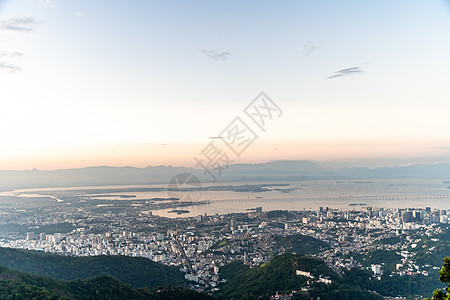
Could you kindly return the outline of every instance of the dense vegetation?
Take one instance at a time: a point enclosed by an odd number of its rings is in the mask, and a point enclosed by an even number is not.
[[[170,284],[176,286],[185,284],[184,275],[177,267],[171,267],[156,263],[144,258],[121,256],[70,257],[36,251],[31,251],[20,249],[0,248],[0,264],[13,269],[35,274],[43,275],[65,280],[86,279],[94,276],[105,275],[112,276],[123,282],[127,283],[135,287],[144,288],[142,287],[155,288]]]
[[[32,285],[27,285],[16,281],[8,280],[0,281],[0,299],[32,299],[55,300],[64,300],[69,298],[58,296],[52,291]]]
[[[439,283],[435,277],[431,275],[427,277],[422,275],[408,276],[391,275],[385,274],[381,276],[381,280],[378,280],[372,277],[373,273],[369,270],[363,270],[354,268],[350,271],[346,272],[346,277],[352,284],[361,288],[375,291],[384,296],[393,296],[391,297],[402,296],[413,297],[417,295],[426,295],[431,293],[436,287],[436,280],[439,285]]]
[[[330,248],[329,244],[327,243],[309,236],[303,235],[290,235],[286,236],[277,236],[277,242],[275,246],[275,251],[279,251],[284,249],[287,253],[288,252],[300,255],[315,254]]]
[[[391,272],[396,270],[396,264],[401,263],[401,256],[394,251],[377,249],[373,250],[363,253],[359,253],[351,252],[343,257],[352,257],[358,261],[361,262],[364,267],[369,267],[373,264],[379,264],[383,266],[383,272],[388,275],[392,273]]]
[[[379,250],[370,251],[363,256],[353,253],[351,254],[366,266],[376,263],[384,262],[382,280],[376,280],[369,269],[355,268],[340,276],[327,267],[324,262],[310,257],[296,255],[288,252],[305,254],[328,248],[328,244],[307,236],[294,235],[278,238],[276,248],[287,252],[257,267],[251,268],[238,261],[220,268],[220,278],[226,279],[214,297],[179,287],[166,288],[168,285],[179,286],[186,284],[182,273],[176,267],[168,267],[146,259],[121,256],[70,257],[33,251],[5,248],[0,248],[0,264],[8,267],[0,267],[0,299],[192,299],[218,299],[222,297],[226,299],[266,299],[277,292],[283,294],[297,291],[292,299],[308,299],[320,296],[321,299],[381,299],[378,295],[368,292],[373,291],[385,296],[399,296],[430,295],[437,288],[450,281],[450,260],[446,258],[439,280],[437,269],[428,276],[419,275],[411,276],[392,275],[391,272],[400,260],[400,256],[393,251]],[[426,251],[428,247],[419,250],[415,258],[423,263],[434,262],[437,255],[448,251],[447,236],[439,236],[440,240],[433,242],[434,252]],[[319,275],[330,278],[333,282],[330,286],[316,282]],[[296,275],[295,270],[311,272],[315,279]],[[436,291],[433,299],[444,300],[447,296],[444,291]],[[431,237],[420,242],[431,246]],[[154,289],[165,285],[165,289]]]
[[[56,232],[61,233],[66,233],[71,231],[75,229],[75,227],[70,223],[60,223],[56,224],[52,224],[40,225],[38,229],[34,229],[40,233],[52,234]],[[28,224],[19,224],[10,223],[6,224],[0,224],[0,231],[7,232],[14,232],[18,234],[25,235],[27,231],[29,233],[30,229]]]
[[[167,300],[171,299],[180,300],[188,299],[201,300],[208,300],[214,298],[206,294],[183,288],[166,287],[155,290],[134,288],[127,284],[121,282],[110,276],[98,276],[83,280],[63,281],[44,276],[28,274],[24,272],[11,270],[5,267],[0,267],[0,299],[43,299],[48,300],[83,299],[125,299],[134,299],[138,300],[142,299]]]
[[[448,284],[447,288],[444,290],[438,289],[433,292],[433,295],[432,299],[435,300],[449,300],[450,298],[450,259],[448,256],[444,258],[444,264],[440,272],[439,273],[439,280],[443,282]],[[425,299],[428,300],[430,299]]]
[[[417,266],[422,270],[426,269],[429,273],[429,277],[420,274],[409,276],[402,276],[392,273],[395,269],[395,265],[401,262],[401,256],[396,253],[398,251],[382,250],[373,250],[363,254],[349,253],[346,257],[351,256],[363,264],[366,270],[356,269],[346,272],[346,275],[352,283],[364,289],[373,290],[384,296],[402,296],[412,298],[419,296],[424,296],[431,295],[435,289],[445,286],[438,279],[439,275],[439,271],[429,266],[438,266],[442,264],[442,257],[447,256],[450,252],[450,230],[448,229],[434,236],[425,236],[419,232],[413,237],[417,240],[415,249],[409,247],[406,249],[415,254],[412,259]],[[383,274],[380,281],[372,277],[373,273],[368,269],[373,264],[378,264],[382,265]]]
[[[259,297],[266,298],[278,292],[284,294],[293,291],[300,291],[295,295],[295,299],[310,299],[311,296],[319,296],[323,299],[381,299],[381,297],[370,293],[352,285],[344,279],[340,277],[330,269],[321,261],[313,258],[288,253],[276,257],[268,262],[252,269],[242,265],[242,263],[236,262],[223,267],[220,271],[222,277],[227,279],[227,282],[221,285],[218,295],[228,298],[243,299],[255,299]],[[307,277],[296,275],[296,270],[300,270],[310,272],[317,279],[321,275],[325,277],[329,277],[333,282],[330,286],[322,283],[317,283]],[[300,292],[301,287],[311,286],[311,290],[304,293]]]

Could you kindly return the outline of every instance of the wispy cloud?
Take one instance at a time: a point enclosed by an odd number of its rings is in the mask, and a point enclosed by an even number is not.
[[[54,1],[52,0],[40,0],[40,3],[50,8],[55,8],[56,6]]]
[[[308,56],[312,54],[317,48],[317,46],[310,44],[312,45],[304,45],[302,50],[302,54],[305,54],[303,55]]]
[[[34,30],[36,26],[42,23],[38,21],[32,17],[9,17],[11,18],[1,19],[0,22],[0,29],[2,29],[14,31],[21,31],[28,32]]]
[[[14,61],[18,58],[22,57],[23,53],[19,52],[15,52],[1,51],[0,49],[0,70],[5,71],[11,73],[23,70],[19,66],[14,63],[11,62],[11,60]]]
[[[350,75],[360,73],[364,72],[363,71],[360,67],[350,67],[352,68],[347,68],[336,71],[333,75],[330,76],[325,78],[326,79],[330,79],[347,76]]]
[[[19,67],[15,65],[5,61],[0,61],[0,70],[3,70],[12,73],[17,71],[21,71],[22,69]]]
[[[23,53],[19,52],[12,52],[0,51],[0,57],[5,57],[14,58],[23,56]]]
[[[204,55],[216,61],[222,61],[230,59],[232,55],[230,52],[215,50],[209,50],[203,49],[202,52]]]

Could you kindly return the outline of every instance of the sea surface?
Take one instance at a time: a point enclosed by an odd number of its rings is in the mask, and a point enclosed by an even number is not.
[[[153,210],[152,214],[167,217],[189,217],[201,215],[227,214],[237,212],[245,212],[260,206],[264,211],[273,210],[316,210],[322,207],[345,210],[359,210],[366,206],[389,208],[424,208],[428,206],[439,209],[450,210],[450,183],[446,183],[442,180],[424,180],[392,179],[374,180],[313,180],[293,182],[238,182],[207,184],[203,184],[203,187],[207,187],[231,185],[235,186],[267,184],[289,184],[289,186],[278,186],[268,187],[271,191],[259,192],[247,191],[243,192],[204,190],[195,193],[191,198],[196,205],[179,208],[190,212],[181,214],[170,212],[174,209]],[[97,195],[102,195],[102,199],[119,200],[162,198],[173,196],[166,191],[132,191],[136,188],[157,188],[166,189],[167,185],[158,185],[129,185],[73,187],[37,189],[23,189],[10,192],[0,193],[1,196],[41,197],[46,196],[55,198],[55,192],[73,194],[81,191],[85,195],[93,198]],[[131,198],[126,196],[135,196]],[[101,194],[97,192],[101,190]]]

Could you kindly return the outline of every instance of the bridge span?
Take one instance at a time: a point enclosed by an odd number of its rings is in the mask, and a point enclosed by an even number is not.
[[[380,201],[403,200],[411,200],[420,199],[424,200],[441,199],[450,199],[450,194],[448,195],[417,196],[407,195],[377,195],[355,196],[348,196],[326,197],[296,197],[274,198],[241,198],[219,199],[213,199],[203,200],[200,202],[213,203],[236,202],[300,202],[323,201],[339,201],[348,202],[346,201],[355,202],[357,205],[359,202]]]

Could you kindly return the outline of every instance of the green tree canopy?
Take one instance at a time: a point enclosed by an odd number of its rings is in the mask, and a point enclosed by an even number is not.
[[[450,258],[445,256],[444,260],[444,264],[440,272],[439,273],[439,280],[445,283],[449,284],[446,289],[446,292],[443,291],[439,289],[434,291],[433,293],[432,300],[449,300],[450,298]],[[429,298],[425,299],[429,300]]]

